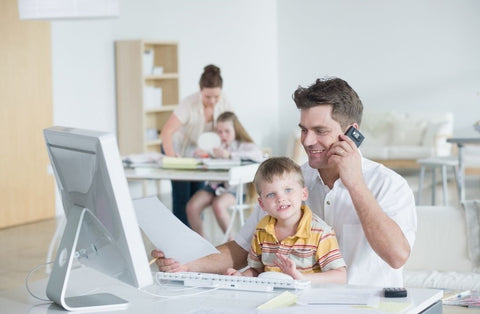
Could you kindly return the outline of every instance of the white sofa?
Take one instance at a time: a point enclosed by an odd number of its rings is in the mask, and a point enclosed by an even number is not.
[[[415,244],[410,257],[404,268],[405,287],[422,287],[431,288],[476,290],[480,291],[480,247],[478,247],[480,240],[480,225],[478,219],[480,214],[479,203],[476,203],[477,209],[470,206],[470,210],[476,211],[476,219],[470,216],[469,220],[473,227],[478,226],[476,232],[468,228],[464,208],[433,206],[417,206],[418,225]],[[472,246],[476,247],[476,252],[472,252]]]
[[[416,159],[436,156],[446,156],[451,155],[452,145],[446,142],[446,138],[453,136],[453,114],[449,112],[441,113],[422,112],[402,113],[391,111],[386,112],[364,112],[360,130],[366,137],[360,149],[364,157],[380,162],[391,168],[418,168]]]

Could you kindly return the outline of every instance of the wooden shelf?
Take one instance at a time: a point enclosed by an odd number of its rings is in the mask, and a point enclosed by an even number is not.
[[[159,133],[179,102],[178,46],[177,42],[169,41],[121,40],[115,42],[116,59],[117,109],[117,137],[121,155],[135,154],[154,151],[160,152],[161,140],[147,140],[147,133],[155,130]]]

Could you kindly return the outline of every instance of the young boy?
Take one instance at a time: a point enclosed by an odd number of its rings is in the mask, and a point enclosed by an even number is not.
[[[259,196],[258,201],[261,208],[268,213],[257,225],[255,233],[251,243],[251,248],[248,258],[248,269],[241,273],[233,268],[227,270],[228,275],[258,276],[262,272],[273,271],[282,272],[297,280],[308,280],[317,282],[346,283],[346,265],[340,252],[335,234],[332,228],[311,211],[308,206],[301,203],[308,198],[308,191],[305,186],[301,168],[292,160],[286,157],[276,157],[265,160],[259,167],[254,179],[254,183]]]

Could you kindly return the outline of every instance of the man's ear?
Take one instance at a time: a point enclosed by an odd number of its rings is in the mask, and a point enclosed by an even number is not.
[[[307,187],[303,187],[302,196],[302,201],[306,201],[308,199],[308,195],[309,195],[308,189]]]

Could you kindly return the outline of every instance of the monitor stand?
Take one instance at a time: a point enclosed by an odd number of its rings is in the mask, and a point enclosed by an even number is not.
[[[67,285],[75,254],[76,248],[82,225],[85,220],[87,215],[99,224],[97,227],[103,227],[93,214],[86,208],[77,206],[73,206],[69,212],[67,219],[67,223],[58,249],[54,264],[48,283],[46,292],[49,299],[68,311],[98,311],[126,309],[128,305],[128,301],[111,294],[105,293],[66,297]]]

